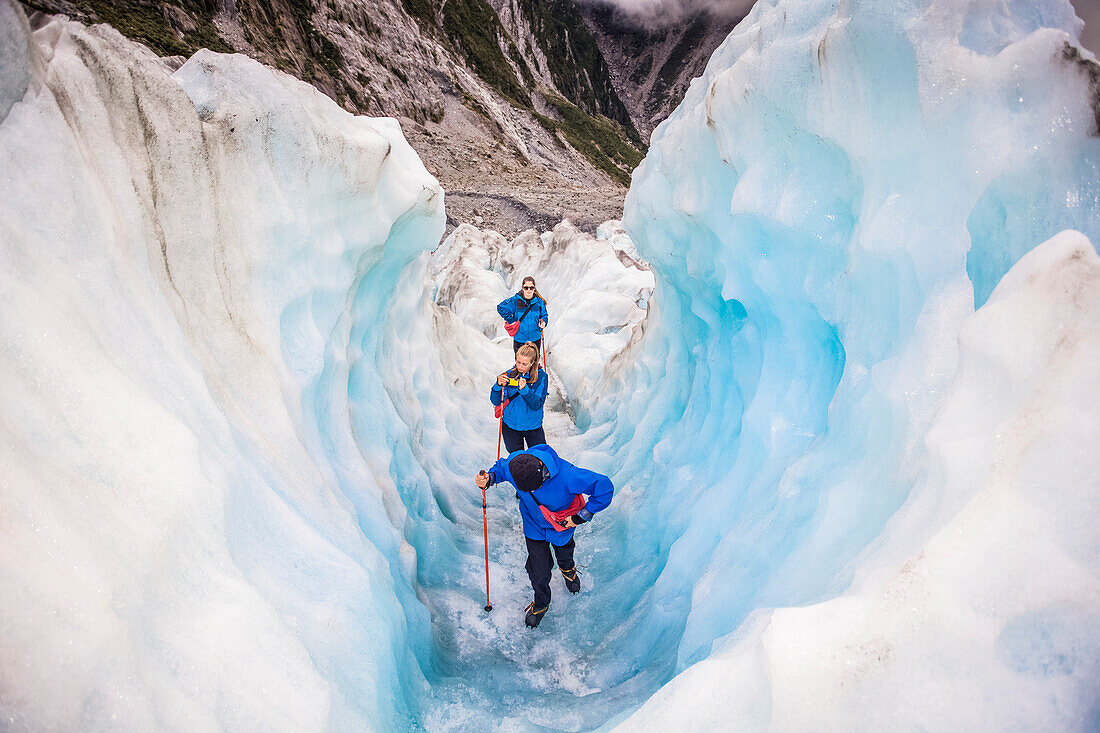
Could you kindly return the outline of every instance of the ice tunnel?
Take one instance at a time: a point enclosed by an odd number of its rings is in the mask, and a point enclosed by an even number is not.
[[[11,729],[519,730],[670,729],[1095,728],[1100,718],[1100,550],[1096,536],[1100,283],[1100,138],[1095,60],[1076,45],[1080,25],[1067,2],[761,0],[714,55],[635,172],[623,219],[587,236],[567,224],[512,240],[462,225],[443,241],[445,196],[391,121],[350,116],[311,87],[242,57],[201,52],[176,69],[104,28],[54,19],[32,28],[15,3],[0,6],[0,342],[3,503],[0,515],[0,720]],[[481,503],[471,477],[495,458],[496,424],[485,393],[512,353],[493,307],[531,273],[550,302],[548,436],[564,458],[611,475],[617,488],[613,506],[577,533],[584,592],[570,597],[557,579],[550,613],[535,633],[523,629],[519,610],[529,601],[518,520],[508,491],[490,490],[490,587],[496,611],[485,614]]]

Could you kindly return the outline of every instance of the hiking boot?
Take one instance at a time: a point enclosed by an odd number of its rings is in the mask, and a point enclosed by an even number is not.
[[[561,570],[567,589],[573,594],[577,594],[580,589],[580,583],[579,574],[575,565],[574,567],[568,570]]]
[[[533,602],[526,607],[525,623],[527,627],[534,628],[538,626],[542,619],[544,614],[548,610],[548,606],[536,608]]]

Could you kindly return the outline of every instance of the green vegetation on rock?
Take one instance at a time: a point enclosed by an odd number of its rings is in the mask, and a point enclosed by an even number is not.
[[[532,104],[530,97],[501,50],[500,38],[508,38],[496,13],[484,0],[448,0],[442,10],[443,29],[447,37],[463,55],[468,65],[485,81],[507,99],[523,108],[530,108]]]
[[[439,0],[402,0],[403,7],[426,34],[438,36],[440,29],[446,44],[463,58],[467,66],[506,99],[521,108],[530,109],[532,104],[528,91],[505,56],[502,45],[529,87],[534,86],[534,78],[522,57],[502,26],[496,13],[485,0],[448,0],[441,5]],[[485,113],[480,105],[473,106],[468,101],[466,105]]]
[[[402,4],[406,11],[417,23],[424,31],[430,35],[435,35],[437,30],[436,11],[437,9],[435,0],[402,0]]]
[[[553,83],[571,102],[593,115],[601,115],[619,123],[637,147],[643,144],[624,105],[610,82],[610,72],[595,40],[589,31],[573,0],[520,0],[519,7],[531,26],[536,42],[544,54]]]
[[[289,7],[294,17],[300,33],[308,45],[308,50],[315,59],[333,79],[338,78],[343,61],[339,48],[326,36],[318,30],[313,21],[314,8],[312,0],[285,0]]]
[[[536,116],[544,128],[560,133],[572,147],[580,153],[595,167],[604,172],[616,182],[624,186],[629,186],[631,172],[642,160],[644,153],[632,144],[630,136],[620,125],[606,118],[594,117],[567,100],[555,95],[544,95],[544,99],[556,111],[560,118],[555,120],[541,115]]]
[[[671,86],[686,63],[688,55],[702,43],[707,29],[704,18],[698,17],[693,20],[660,69],[652,90],[652,95],[657,99],[662,99],[667,96]]]

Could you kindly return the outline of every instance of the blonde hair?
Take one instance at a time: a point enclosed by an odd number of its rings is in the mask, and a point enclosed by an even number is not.
[[[539,376],[539,348],[532,342],[526,342],[520,346],[516,353],[517,357],[522,355],[532,360],[532,366],[530,372],[531,376],[527,379],[528,383],[533,384],[537,383]]]
[[[530,276],[525,276],[521,282],[521,298],[522,296],[522,285],[530,281],[535,286],[535,279]],[[544,305],[548,305],[548,301],[545,297],[541,295],[536,286],[534,292],[535,296],[541,299],[544,303]]]

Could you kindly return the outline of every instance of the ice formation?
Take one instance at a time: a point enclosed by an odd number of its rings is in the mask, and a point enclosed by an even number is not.
[[[566,224],[512,241],[462,225],[443,242],[443,194],[391,121],[352,117],[311,88],[244,58],[201,52],[176,70],[108,29],[55,20],[31,33],[18,8],[0,2],[0,468],[0,727],[19,729],[673,729],[1096,728],[1100,601],[1096,451],[1100,297],[1100,140],[1095,65],[1074,46],[1078,27],[1067,2],[760,0],[656,136],[629,194],[624,219],[589,237]],[[470,477],[496,456],[488,386],[512,355],[494,308],[529,273],[550,301],[548,436],[568,460],[611,474],[619,491],[611,508],[577,535],[584,593],[570,598],[557,580],[553,607],[536,634],[523,631],[518,611],[529,600],[516,513],[502,488],[490,493],[492,615],[482,612],[481,505]]]
[[[629,721],[628,729],[741,722],[745,727],[857,729],[921,728],[1095,727],[1099,709],[1092,692],[1100,557],[1095,551],[1095,486],[1100,464],[1081,447],[1098,434],[1095,379],[1081,366],[1094,358],[1095,252],[1064,234],[1009,277],[1016,283],[1048,267],[1047,300],[1025,287],[973,313],[1017,258],[1067,227],[1100,238],[1100,148],[1096,70],[1074,45],[1077,24],[1068,3],[934,2],[760,2],[717,52],[676,113],[659,128],[628,196],[624,225],[657,273],[657,318],[650,317],[644,363],[679,377],[630,385],[630,391],[681,392],[686,414],[640,450],[666,458],[660,468],[694,489],[648,496],[638,511],[672,512],[659,540],[675,569],[658,577],[649,596],[663,605],[680,602],[685,620],[676,669],[707,660],[672,684]],[[644,425],[671,413],[646,401],[608,405],[619,423]],[[755,609],[802,606],[833,597],[855,578],[853,593],[817,608],[769,612]],[[1080,297],[1054,298],[1061,286]]]
[[[411,444],[385,399],[376,356],[382,321],[405,266],[444,230],[443,194],[405,142],[395,121],[351,117],[309,86],[241,57],[199,53],[174,73],[110,29],[52,21],[29,38],[20,14],[7,1],[0,5],[4,79],[24,78],[20,89],[6,84],[0,139],[0,237],[3,243],[2,285],[3,550],[0,565],[0,704],[8,729],[296,729],[366,726],[397,729],[416,717],[411,705],[423,683],[416,652],[428,646],[428,613],[415,601],[413,570],[391,486],[368,469],[355,440],[401,460],[386,441]]]

